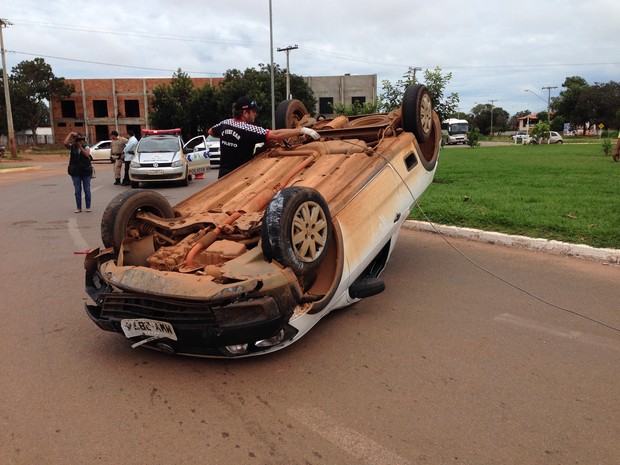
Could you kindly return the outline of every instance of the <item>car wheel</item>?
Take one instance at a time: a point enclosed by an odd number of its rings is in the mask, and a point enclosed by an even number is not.
[[[168,200],[158,193],[154,191],[144,190],[138,191],[130,190],[117,195],[108,205],[102,216],[101,225],[101,235],[102,241],[105,247],[113,247],[116,252],[119,252],[122,240],[127,236],[128,230],[137,228],[135,221],[136,215],[141,212],[149,212],[163,218],[169,218],[174,217],[174,212]]]
[[[290,99],[281,102],[276,109],[275,116],[275,128],[277,129],[294,128],[298,126],[298,122],[302,120],[308,113],[308,112],[305,106],[301,101],[294,99]]]
[[[326,256],[326,250],[330,240],[333,227],[328,207],[326,202],[319,192],[313,189],[305,187],[290,187],[282,190],[276,194],[268,204],[263,216],[262,233],[262,244],[264,257],[269,261],[275,260],[285,267],[291,268],[296,275],[302,276],[315,270]]]
[[[563,144],[563,140],[559,140],[555,143],[559,144]]]
[[[413,133],[419,142],[426,142],[430,137],[433,126],[433,109],[430,94],[426,86],[418,83],[407,88],[404,93],[401,107],[403,127],[405,131]]]
[[[190,177],[189,172],[190,171],[186,171],[184,179],[181,182],[181,186],[185,187],[189,186]]]

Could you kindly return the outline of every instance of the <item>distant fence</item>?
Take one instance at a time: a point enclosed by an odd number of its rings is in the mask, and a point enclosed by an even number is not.
[[[16,143],[19,145],[39,145],[54,144],[54,137],[50,134],[39,135],[38,133],[36,136],[36,144],[34,141],[34,137],[30,134],[16,134]]]
[[[33,137],[31,134],[15,134],[15,138],[16,144],[21,146],[44,145],[57,145],[54,140],[53,136],[50,134],[36,134],[36,145]],[[0,146],[8,146],[8,137],[3,134],[0,137]]]

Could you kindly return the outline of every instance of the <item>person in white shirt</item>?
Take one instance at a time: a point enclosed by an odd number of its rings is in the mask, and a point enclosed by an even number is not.
[[[129,174],[129,167],[132,160],[134,156],[134,152],[137,145],[138,141],[134,134],[133,130],[129,129],[127,132],[129,137],[124,149],[124,165],[125,163],[124,172],[124,176],[123,180],[122,185],[126,186],[130,185]]]

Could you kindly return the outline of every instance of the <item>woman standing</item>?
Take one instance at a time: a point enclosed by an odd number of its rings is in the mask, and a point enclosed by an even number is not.
[[[76,132],[70,132],[64,140],[64,144],[66,148],[70,149],[70,157],[68,169],[68,173],[71,177],[73,182],[75,195],[76,205],[75,213],[80,213],[82,210],[82,188],[84,193],[86,212],[91,212],[91,192],[90,185],[93,172],[89,147],[86,143],[85,137]]]

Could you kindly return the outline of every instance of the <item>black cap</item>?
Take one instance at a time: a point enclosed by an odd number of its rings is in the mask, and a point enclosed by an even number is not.
[[[240,97],[235,103],[235,110],[238,111],[253,109],[259,112],[261,108],[257,105],[256,101],[250,99],[246,97]]]

